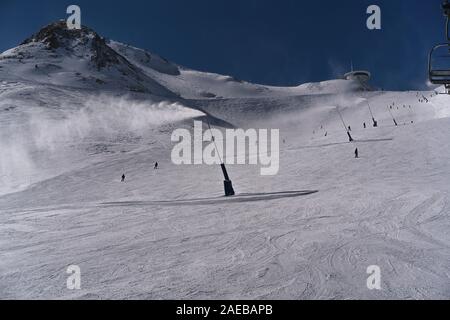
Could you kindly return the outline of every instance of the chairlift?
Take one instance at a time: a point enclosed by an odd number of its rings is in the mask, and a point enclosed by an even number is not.
[[[428,69],[429,79],[432,84],[440,85],[444,85],[446,89],[447,94],[450,94],[450,61],[447,59],[450,59],[450,36],[449,32],[450,12],[450,3],[446,0],[442,4],[443,13],[446,18],[445,32],[447,41],[448,42],[444,43],[438,44],[432,48],[429,55],[428,64]]]
[[[431,51],[429,55],[429,79],[431,83],[440,85],[444,85],[448,91],[450,88],[450,43],[443,43],[435,46]]]

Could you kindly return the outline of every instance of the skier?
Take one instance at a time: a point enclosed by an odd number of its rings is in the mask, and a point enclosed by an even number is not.
[[[121,182],[124,182],[125,180],[125,174],[123,174],[121,178]]]
[[[158,169],[158,162],[156,162],[154,166],[154,169]]]
[[[328,134],[328,132],[325,132],[325,138]]]
[[[365,130],[366,128],[366,123],[364,121],[363,126]]]
[[[359,152],[357,147],[354,152],[355,154],[355,158],[359,158]]]
[[[348,131],[351,131],[351,126],[348,126]]]

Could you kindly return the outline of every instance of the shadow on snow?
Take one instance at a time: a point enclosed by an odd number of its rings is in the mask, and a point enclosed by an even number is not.
[[[315,148],[328,147],[332,146],[349,144],[354,143],[360,143],[381,142],[392,141],[395,139],[391,138],[383,138],[379,139],[363,139],[359,140],[355,138],[353,142],[345,141],[347,142],[338,142],[325,144],[315,145],[305,146],[301,146],[294,148],[287,149],[287,151],[294,151],[304,149],[311,149]]]
[[[264,193],[244,193],[231,197],[219,196],[221,197],[200,198],[159,201],[133,201],[111,202],[102,203],[103,206],[147,206],[158,205],[162,206],[205,205],[223,203],[235,203],[259,201],[266,201],[287,198],[299,197],[308,195],[319,192],[317,190],[304,190],[300,191],[288,191]]]

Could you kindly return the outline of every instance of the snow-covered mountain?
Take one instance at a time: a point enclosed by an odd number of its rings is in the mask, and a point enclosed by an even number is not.
[[[222,98],[231,98],[296,95],[303,94],[321,94],[354,91],[359,91],[364,89],[360,84],[354,81],[342,80],[331,80],[318,83],[309,83],[293,87],[277,87],[254,84],[238,80],[233,77],[229,76],[203,72],[193,70],[173,64],[160,57],[137,48],[112,41],[108,43],[112,48],[121,54],[134,64],[143,70],[151,77],[180,96],[187,99]]]
[[[33,81],[38,83],[79,88],[89,88],[97,90],[126,90],[149,93],[167,97],[175,96],[174,94],[149,77],[145,72],[138,68],[108,46],[105,40],[92,30],[86,27],[79,30],[67,30],[65,22],[61,21],[47,26],[25,41],[19,46],[0,54],[0,67],[2,78],[13,80]]]
[[[340,79],[289,87],[273,87],[239,81],[231,77],[187,69],[147,51],[104,39],[85,26],[81,31],[67,31],[62,21],[46,27],[17,47],[0,54],[0,298],[11,298],[260,299],[449,299],[450,286],[449,187],[450,179],[450,97],[430,91],[416,92],[364,91],[358,83]],[[227,127],[280,129],[280,169],[277,176],[260,176],[258,165],[228,165],[237,196],[223,198],[223,179],[220,167],[207,165],[177,166],[171,162],[171,134],[176,127],[192,130],[193,120],[206,117],[217,128]],[[74,291],[66,289],[66,267],[73,264],[81,266],[82,288]],[[370,264],[381,268],[382,290],[368,290],[366,283]],[[354,143],[348,142],[344,126],[351,126]],[[359,148],[360,159],[354,159],[354,149]],[[378,122],[378,127],[372,127],[372,114]],[[161,169],[152,169],[157,160]],[[125,183],[119,180],[126,173]]]
[[[234,79],[233,77],[196,71],[176,65],[157,55],[119,42],[105,40],[90,28],[84,27],[80,30],[67,30],[65,20],[47,26],[15,48],[8,50],[0,55],[0,74],[3,79],[30,81],[61,86],[99,90],[117,90],[147,93],[164,97],[177,97],[197,99],[208,98],[232,98],[243,97],[329,93],[352,90],[362,90],[361,86],[353,81],[341,80],[334,80],[285,88],[252,84]]]

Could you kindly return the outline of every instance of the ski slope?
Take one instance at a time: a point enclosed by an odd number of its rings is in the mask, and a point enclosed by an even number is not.
[[[78,81],[56,82],[15,72],[16,59],[0,59],[0,177],[0,298],[24,299],[450,299],[449,183],[450,179],[450,97],[432,92],[368,92],[357,90],[354,83],[336,80],[290,88],[278,88],[231,81],[227,77],[189,70],[152,55],[144,67],[143,51],[113,42],[110,46],[132,65],[135,72],[144,74],[150,92],[129,90],[114,81],[104,88],[79,85]],[[224,198],[220,167],[206,165],[176,166],[171,163],[171,132],[178,127],[192,130],[193,120],[206,116],[218,127],[222,124],[243,128],[280,128],[280,171],[276,176],[261,176],[258,165],[227,165],[237,196]],[[81,290],[68,290],[66,268],[74,264],[81,267]],[[370,264],[381,267],[381,290],[369,290],[366,284]],[[336,109],[340,111],[355,140],[350,144]],[[105,76],[109,69],[99,71],[86,62],[89,74]],[[368,102],[379,125],[372,128]],[[392,112],[399,125],[395,126],[387,108],[395,102]],[[361,157],[355,160],[352,153],[357,146]],[[25,62],[24,71],[35,65],[34,61]],[[418,102],[421,96],[427,97],[429,102]],[[119,182],[123,172],[126,176],[125,183]],[[152,169],[157,160],[161,169]]]

